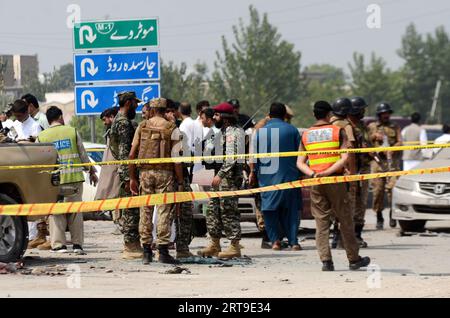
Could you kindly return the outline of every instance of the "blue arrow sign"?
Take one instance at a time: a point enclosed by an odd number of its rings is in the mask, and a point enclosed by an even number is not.
[[[152,99],[160,96],[160,87],[159,83],[150,83],[148,84],[111,85],[99,86],[79,86],[75,87],[75,103],[76,115],[99,115],[105,110],[111,107],[118,106],[118,93],[126,91],[134,91],[137,97],[141,99],[144,103]],[[137,110],[141,111],[142,103]]]
[[[81,83],[104,82],[127,81],[156,80],[160,80],[160,73],[159,52],[130,52],[126,53],[92,54],[74,54],[74,67],[75,83]]]

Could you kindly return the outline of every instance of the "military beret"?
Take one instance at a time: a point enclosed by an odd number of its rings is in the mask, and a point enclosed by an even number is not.
[[[232,114],[234,113],[234,109],[232,105],[228,103],[224,102],[225,103],[222,103],[213,107],[213,110],[218,113],[225,113]]]

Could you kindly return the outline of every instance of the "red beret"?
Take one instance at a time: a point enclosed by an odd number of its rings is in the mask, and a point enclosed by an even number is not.
[[[225,103],[222,103],[213,107],[213,110],[218,113],[227,113],[232,114],[234,113],[234,109],[232,105],[228,103],[224,102]]]

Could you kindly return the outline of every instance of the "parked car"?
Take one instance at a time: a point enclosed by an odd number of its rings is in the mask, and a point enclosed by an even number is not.
[[[400,177],[393,190],[393,198],[392,203],[393,211],[392,218],[398,220],[402,231],[423,231],[427,221],[431,220],[435,221],[440,220],[450,220],[450,173],[414,175]],[[450,166],[450,149],[444,147],[430,160],[426,160],[417,167],[417,169],[443,167]]]
[[[106,148],[106,145],[87,142],[84,142],[83,144],[85,148],[91,162],[100,162],[102,161],[104,149]],[[90,184],[88,172],[84,172],[85,177],[85,181],[83,187],[83,201],[94,201],[96,193],[97,187]],[[101,171],[101,166],[95,165],[97,172],[97,176],[99,176]]]

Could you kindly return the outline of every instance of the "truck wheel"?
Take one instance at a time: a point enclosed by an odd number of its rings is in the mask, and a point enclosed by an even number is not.
[[[426,220],[415,220],[409,221],[403,220],[399,220],[399,224],[403,232],[423,232],[425,229]]]
[[[207,232],[206,219],[202,218],[200,219],[195,219],[193,220],[192,231],[193,236],[197,237],[201,237],[205,236]]]

